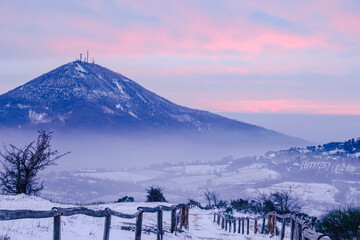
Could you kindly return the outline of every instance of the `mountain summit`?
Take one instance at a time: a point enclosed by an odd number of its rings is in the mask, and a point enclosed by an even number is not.
[[[295,143],[299,140],[264,128],[230,119],[205,111],[192,109],[175,104],[146,89],[124,76],[96,64],[78,61],[74,61],[59,67],[23,85],[0,96],[0,126],[4,128],[66,129],[105,130],[127,132],[149,130],[159,132],[191,133],[209,136],[209,134],[222,135],[229,139],[244,140],[248,141],[261,139],[265,141],[288,142]]]

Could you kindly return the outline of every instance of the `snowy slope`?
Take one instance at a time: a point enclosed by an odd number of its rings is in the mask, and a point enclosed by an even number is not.
[[[163,224],[165,232],[164,239],[192,239],[197,240],[204,239],[223,240],[238,239],[240,234],[224,232],[220,227],[213,223],[213,212],[197,209],[190,209],[190,229],[179,232],[175,235],[170,233],[170,212],[164,212],[164,222]],[[28,219],[5,221],[0,221],[0,236],[8,236],[12,240],[47,240],[52,238],[53,228],[53,218],[47,219]],[[76,215],[68,217],[61,217],[62,239],[75,239],[79,240],[102,239],[104,223],[104,218],[97,218],[81,215]],[[48,210],[54,207],[71,207],[71,205],[67,205],[51,202],[38,197],[32,197],[23,195],[13,196],[8,196],[0,195],[0,209],[14,209]],[[110,239],[134,240],[134,219],[123,219],[112,216],[110,235]],[[96,205],[87,205],[86,207],[93,209],[103,209],[107,207],[125,213],[133,213],[137,211],[137,207],[142,206],[154,207],[159,203],[150,203],[136,202],[134,203],[112,203]],[[147,240],[151,240],[156,238],[156,214],[150,213],[145,213],[143,220],[143,226],[142,239]],[[253,232],[247,236],[242,235],[243,239],[269,239],[268,235],[254,235]]]

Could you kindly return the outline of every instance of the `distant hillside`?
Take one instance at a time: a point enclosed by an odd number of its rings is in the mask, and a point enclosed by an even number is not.
[[[210,189],[220,193],[220,199],[254,198],[261,192],[269,192],[279,189],[291,189],[302,201],[305,212],[311,215],[319,215],[331,207],[360,204],[360,155],[359,146],[360,140],[352,139],[344,142],[327,143],[318,147],[311,146],[304,148],[291,148],[287,150],[270,151],[263,155],[245,157],[239,158],[227,157],[220,161],[215,162],[201,161],[196,162],[166,163],[154,165],[144,168],[138,168],[125,171],[104,170],[80,171],[54,174],[48,175],[47,191],[60,199],[83,200],[94,199],[99,201],[99,191],[109,196],[113,194],[116,186],[121,186],[121,190],[117,190],[119,195],[125,194],[128,190],[134,197],[140,197],[144,187],[152,185],[164,186],[172,201],[186,201],[187,197],[200,201],[204,201],[203,191]],[[67,186],[71,182],[74,189],[66,193]]]

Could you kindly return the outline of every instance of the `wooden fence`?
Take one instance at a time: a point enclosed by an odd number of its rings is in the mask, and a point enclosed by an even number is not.
[[[235,233],[237,232],[243,234],[245,233],[245,220],[246,222],[246,234],[250,234],[250,220],[254,222],[254,234],[270,234],[273,236],[277,235],[276,227],[277,219],[281,220],[281,227],[280,236],[281,240],[283,240],[285,236],[285,232],[286,222],[289,221],[291,229],[290,238],[292,240],[330,240],[329,237],[321,233],[316,232],[310,228],[309,222],[294,214],[285,214],[281,215],[274,212],[270,212],[264,216],[256,218],[246,217],[237,217],[237,218],[226,216],[221,213],[214,213],[214,217],[213,222],[216,222],[223,230]],[[261,229],[257,227],[262,220]],[[266,226],[266,219],[267,221],[267,229]],[[236,230],[236,225],[238,226]]]
[[[171,211],[171,224],[170,228],[171,233],[176,233],[179,223],[180,225],[180,230],[182,227],[189,228],[189,208],[184,204],[177,205],[169,206],[160,205],[154,208],[146,207],[139,207],[137,212],[133,214],[126,214],[112,210],[108,208],[101,210],[92,210],[84,207],[64,208],[56,208],[56,207],[49,211],[19,210],[0,210],[0,221],[21,219],[28,218],[48,218],[53,217],[54,222],[53,233],[53,240],[61,240],[61,216],[71,216],[77,214],[81,214],[93,217],[105,217],[104,231],[103,240],[109,240],[110,235],[111,217],[114,216],[122,218],[131,219],[136,218],[135,227],[135,240],[140,240],[142,232],[142,225],[143,213],[157,213],[157,240],[163,240],[163,211]]]

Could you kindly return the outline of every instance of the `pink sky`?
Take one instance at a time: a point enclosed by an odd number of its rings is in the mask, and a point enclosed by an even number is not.
[[[0,2],[0,35],[5,37],[0,38],[0,94],[5,92],[73,59],[81,52],[89,50],[99,64],[121,73],[150,89],[179,104],[213,111],[275,113],[348,114],[360,115],[360,98],[358,93],[360,72],[360,5],[358,0],[272,1],[237,1],[233,0],[215,1],[196,0],[174,1],[92,1],[68,0],[55,2],[42,0],[20,2],[5,0]]]

